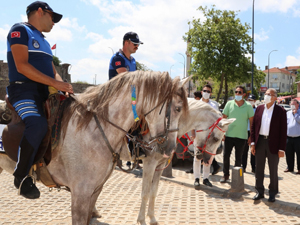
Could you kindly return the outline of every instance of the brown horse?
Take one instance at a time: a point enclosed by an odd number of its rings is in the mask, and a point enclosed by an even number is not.
[[[95,203],[105,183],[111,174],[116,164],[113,160],[113,155],[108,146],[110,145],[114,152],[119,153],[122,145],[122,141],[125,135],[124,131],[128,131],[131,127],[136,126],[133,110],[132,93],[132,87],[136,88],[136,113],[148,123],[150,130],[150,138],[154,144],[152,147],[156,146],[155,139],[162,138],[165,140],[163,144],[164,150],[159,154],[170,156],[176,145],[176,141],[178,124],[179,119],[183,112],[187,112],[188,107],[185,89],[180,85],[178,77],[172,80],[167,72],[166,73],[137,71],[135,72],[121,74],[108,82],[88,89],[74,100],[70,98],[66,102],[68,106],[65,111],[62,123],[62,132],[59,144],[52,154],[52,159],[48,166],[48,170],[56,183],[62,186],[66,186],[70,188],[72,200],[71,208],[72,214],[72,224],[88,224],[90,220]],[[11,166],[14,164],[2,158],[0,163],[6,163],[4,167],[12,172]],[[101,134],[101,126],[105,134]],[[176,132],[168,132],[173,129]]]

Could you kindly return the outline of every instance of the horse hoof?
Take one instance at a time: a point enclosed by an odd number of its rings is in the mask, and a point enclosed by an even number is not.
[[[92,214],[92,218],[101,218],[102,217],[98,211],[97,212],[93,212]]]
[[[150,225],[159,225],[159,223],[157,222],[153,222],[155,223],[150,223]]]

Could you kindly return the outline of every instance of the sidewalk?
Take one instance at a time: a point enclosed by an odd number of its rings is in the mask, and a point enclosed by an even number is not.
[[[279,184],[279,194],[276,195],[276,201],[269,204],[275,205],[282,208],[286,210],[298,211],[300,217],[300,175],[295,174],[290,172],[286,173],[284,171],[286,168],[286,161],[285,157],[280,159],[278,168]],[[172,178],[162,177],[160,178],[166,181],[172,182],[189,187],[194,187],[194,174],[188,174],[184,171],[189,169],[193,166],[192,162],[188,160],[184,160],[184,161],[173,167],[172,173],[173,177]],[[223,174],[222,168],[216,175],[210,175],[209,179],[213,185],[213,187],[204,186],[202,178],[200,180],[201,188],[200,190],[210,191],[222,195],[222,197],[227,197],[231,198],[233,197],[228,195],[231,187],[231,176],[229,182],[223,184],[219,182]],[[242,197],[246,200],[253,202],[252,197],[256,194],[255,189],[255,174],[251,172],[250,160],[248,156],[248,164],[246,169],[246,173],[244,173],[244,182],[245,192],[243,193],[237,194],[237,196]],[[266,160],[265,177],[264,181],[265,191],[265,198],[263,201],[267,202],[268,196],[269,174],[268,166]],[[223,169],[223,160],[222,155],[216,155],[216,160]],[[235,157],[233,153],[231,156],[231,168],[232,170],[234,163],[234,159]],[[231,175],[232,173],[230,169],[230,171]]]

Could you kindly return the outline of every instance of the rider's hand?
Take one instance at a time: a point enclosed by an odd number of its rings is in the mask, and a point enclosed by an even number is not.
[[[66,92],[66,96],[68,92],[68,94],[74,93],[73,92],[73,88],[71,84],[65,82],[59,81],[56,80],[55,85],[53,85],[55,88],[63,92]]]

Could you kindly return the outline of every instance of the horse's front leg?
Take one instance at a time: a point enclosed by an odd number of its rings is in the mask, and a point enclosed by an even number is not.
[[[98,198],[98,197],[101,192],[103,188],[103,185],[102,187],[98,187],[100,188],[92,195],[90,205],[90,215],[88,221],[92,220],[90,219],[93,218],[100,218],[101,216],[96,207],[96,202]]]
[[[158,224],[155,217],[155,211],[154,213],[156,195],[157,195],[158,186],[162,172],[164,171],[162,170],[165,166],[166,161],[165,161],[157,167],[153,177],[152,185],[151,186],[150,197],[149,201],[148,214],[147,214],[150,218],[150,225],[158,225]]]
[[[157,166],[157,162],[153,157],[149,155],[143,161],[143,170],[142,189],[141,197],[142,197],[141,205],[138,217],[137,222],[142,225],[146,225],[145,218],[146,206],[148,202],[149,198],[150,190],[153,177],[155,170],[156,164]]]

